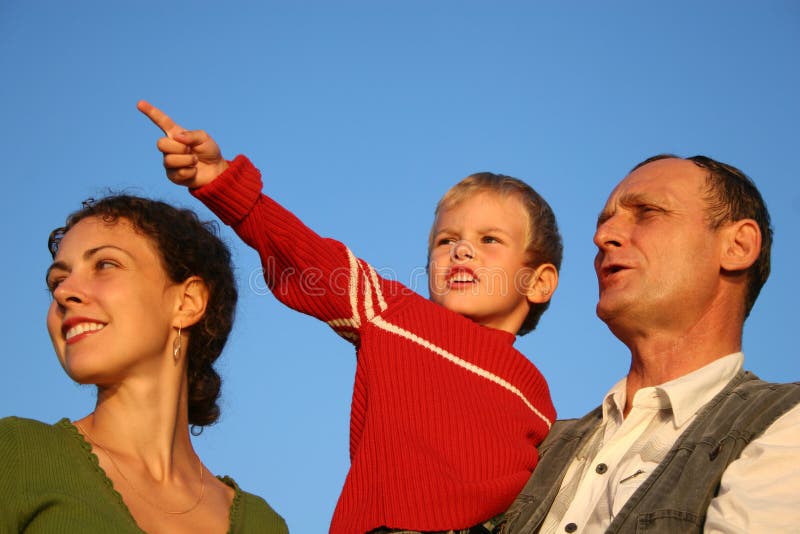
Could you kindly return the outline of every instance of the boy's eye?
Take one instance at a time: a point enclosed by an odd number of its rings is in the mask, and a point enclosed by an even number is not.
[[[457,240],[455,238],[451,237],[443,237],[445,238],[440,238],[437,242],[437,246],[446,245],[451,245],[455,244]]]
[[[482,243],[499,243],[500,241],[499,239],[493,236],[483,236],[481,240]]]

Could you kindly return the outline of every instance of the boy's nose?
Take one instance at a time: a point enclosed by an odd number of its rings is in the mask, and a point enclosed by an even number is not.
[[[457,262],[463,262],[474,258],[475,254],[474,249],[470,242],[466,240],[458,240],[453,246],[451,253],[452,259]]]

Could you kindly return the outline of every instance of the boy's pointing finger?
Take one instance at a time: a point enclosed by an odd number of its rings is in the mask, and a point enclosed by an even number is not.
[[[179,126],[167,115],[162,111],[144,100],[142,100],[137,103],[137,109],[145,115],[169,137],[171,138],[177,133],[184,131],[184,129]]]

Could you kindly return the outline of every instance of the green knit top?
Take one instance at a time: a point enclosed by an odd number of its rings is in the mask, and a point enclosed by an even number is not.
[[[62,419],[53,425],[16,417],[0,418],[0,533],[20,532],[41,534],[89,533],[142,534],[129,510],[100,465],[89,444],[68,419]],[[284,521],[262,498],[242,491],[230,477],[221,477],[223,482],[234,489],[235,495],[229,513],[229,534],[284,534],[289,532]]]

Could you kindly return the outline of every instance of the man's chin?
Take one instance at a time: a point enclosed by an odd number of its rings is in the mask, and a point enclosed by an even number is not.
[[[615,302],[610,299],[601,297],[596,306],[596,313],[597,317],[607,324],[612,323],[627,311],[630,311],[630,303],[626,305],[619,302]]]

